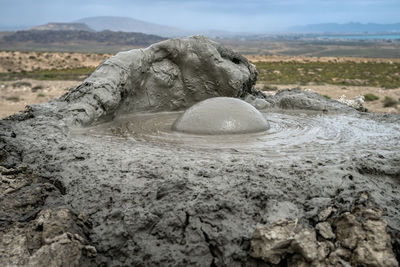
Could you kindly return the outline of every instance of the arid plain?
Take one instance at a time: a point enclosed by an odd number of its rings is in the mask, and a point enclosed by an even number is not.
[[[361,96],[367,95],[364,105],[370,112],[385,113],[400,113],[399,101],[400,97],[400,58],[329,57],[319,57],[268,55],[244,55],[256,66],[259,73],[257,88],[262,90],[269,94],[274,94],[279,90],[287,88],[299,88],[316,92],[332,99],[337,99],[344,95],[349,99]],[[0,119],[24,109],[25,105],[38,104],[59,97],[73,87],[78,85],[103,61],[113,54],[59,52],[38,52],[0,51]],[[332,72],[329,68],[333,68],[337,72]],[[346,74],[351,78],[345,78]]]

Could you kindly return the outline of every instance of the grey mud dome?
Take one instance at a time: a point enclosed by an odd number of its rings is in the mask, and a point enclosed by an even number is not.
[[[200,134],[230,134],[249,133],[265,131],[269,128],[268,122],[256,108],[242,100],[233,98],[221,97],[214,98],[211,98],[198,103],[188,109],[176,120],[172,126],[173,130],[187,133]]]
[[[83,83],[60,98],[45,104],[33,106],[0,122],[0,262],[5,266],[266,266],[367,266],[397,266],[400,254],[400,117],[396,115],[380,115],[360,112],[342,104],[313,93],[294,90],[284,90],[272,97],[267,97],[253,88],[258,74],[254,67],[238,54],[203,37],[166,40],[146,48],[120,53],[104,62]],[[230,135],[193,135],[171,130],[171,126],[184,110],[205,99],[219,96],[242,98],[258,108],[271,127],[265,132]]]

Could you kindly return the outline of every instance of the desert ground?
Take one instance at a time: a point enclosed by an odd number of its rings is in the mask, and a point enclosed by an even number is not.
[[[37,70],[59,69],[91,67],[95,67],[103,61],[111,56],[110,54],[92,54],[78,53],[62,52],[58,53],[50,52],[32,52],[10,51],[0,51],[0,73],[15,72],[25,72]]]
[[[112,54],[91,54],[63,52],[34,52],[0,51],[0,118],[6,117],[23,109],[27,105],[38,104],[59,97],[71,88],[78,85],[102,62]],[[377,86],[359,85],[361,86],[329,84],[297,83],[277,84],[260,79],[255,87],[269,94],[274,94],[281,89],[292,88],[308,89],[336,100],[343,95],[350,99],[367,94],[373,94],[379,98],[372,101],[366,101],[364,105],[370,112],[385,113],[400,113],[400,105],[397,104],[400,98],[400,88],[386,88]],[[244,55],[248,60],[254,63],[271,63],[292,62],[304,64],[321,63],[341,63],[352,62],[358,64],[374,63],[391,65],[400,63],[400,58],[372,58],[350,57],[316,57],[269,55]],[[393,100],[391,104],[385,106],[384,100],[388,97]],[[392,73],[395,77],[400,75],[399,73]],[[280,72],[276,69],[275,74]]]
[[[255,55],[244,55],[248,60],[252,62],[289,62],[291,61],[307,63],[308,62],[352,62],[361,63],[370,62],[391,63],[400,63],[400,58],[378,58],[356,57],[337,57],[331,56],[331,57],[301,56],[296,56],[274,55],[261,55],[257,54]]]
[[[21,79],[23,80],[2,82],[0,85],[0,118],[8,116],[18,112],[18,111],[23,110],[26,105],[32,105],[47,102],[52,99],[59,97],[71,88],[79,85],[82,81],[46,81],[27,79]]]

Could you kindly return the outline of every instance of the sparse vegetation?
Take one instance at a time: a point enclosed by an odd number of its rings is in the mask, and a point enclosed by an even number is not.
[[[400,63],[364,62],[353,62],[349,61],[343,62],[304,62],[291,61],[287,62],[254,62],[259,72],[259,81],[264,83],[273,84],[328,84],[348,86],[369,86],[389,88],[396,88],[400,87]]]
[[[31,83],[29,82],[22,81],[18,81],[14,83],[11,85],[15,88],[16,87],[30,87],[31,85]]]
[[[31,89],[32,92],[36,92],[43,89],[43,86],[39,85],[37,86],[36,86],[32,88]]]
[[[323,95],[325,98],[330,99],[332,98],[328,95]]]
[[[394,99],[388,96],[385,96],[384,100],[383,101],[384,107],[393,107],[397,106],[398,103],[399,102]]]
[[[371,93],[366,94],[364,96],[364,100],[367,101],[374,101],[379,99],[379,97]]]
[[[44,97],[47,96],[43,93],[39,93],[38,92],[37,97]]]
[[[9,80],[17,80],[25,78],[40,80],[82,80],[85,78],[95,70],[94,66],[93,68],[86,68],[64,69],[42,70],[37,70],[29,72],[20,72],[4,73],[0,73],[0,80],[6,81]],[[31,86],[31,84],[26,82],[15,82],[20,86]]]
[[[264,84],[262,90],[265,91],[276,91],[279,89],[275,86],[273,86],[266,84]]]
[[[19,96],[11,96],[4,98],[9,101],[15,102],[19,102],[20,100]]]

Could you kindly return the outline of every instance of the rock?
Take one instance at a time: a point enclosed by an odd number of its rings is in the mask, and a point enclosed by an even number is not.
[[[362,227],[362,223],[357,220],[356,216],[350,213],[351,212],[347,212],[335,220],[334,224],[333,224],[336,229],[336,233],[337,239],[343,247],[350,249],[354,249],[359,241],[365,238],[365,233]]]
[[[258,226],[255,230],[252,237],[251,244],[251,256],[255,258],[259,258],[265,261],[273,264],[277,264],[285,257],[289,250],[292,241],[294,237],[297,225],[297,221],[282,220],[267,226]]]
[[[318,215],[318,219],[319,221],[323,221],[327,220],[330,215],[331,215],[334,210],[335,209],[331,206],[328,207],[321,211]]]
[[[53,239],[60,235],[60,233],[74,233],[80,236],[85,236],[85,231],[83,227],[81,227],[82,223],[78,223],[79,218],[68,209],[64,208],[53,210],[55,209],[49,209],[43,210],[39,213],[35,223],[36,228],[42,229],[41,238],[43,243],[49,244],[53,242]]]
[[[74,220],[73,215],[69,210],[63,209],[57,210],[46,210],[35,220],[22,227],[17,225],[10,227],[4,234],[0,234],[0,261],[7,266],[80,266],[85,260],[83,251],[88,251],[87,257],[95,257],[96,251],[93,246],[87,245],[88,241],[87,237],[79,235],[75,232],[81,233],[82,229],[78,227]],[[67,232],[68,230],[73,232]]]
[[[366,220],[363,224],[366,234],[366,238],[363,240],[359,240],[359,241],[353,255],[353,259],[352,261],[356,263],[360,266],[369,266],[384,267],[399,266],[391,250],[390,238],[386,231],[386,223],[381,220]]]
[[[50,240],[47,240],[48,243],[35,252],[31,257],[30,255],[28,262],[28,266],[50,266],[59,267],[80,266],[80,262],[82,255],[83,243],[82,245],[81,240],[75,238],[67,233],[63,233]]]
[[[337,239],[343,246],[353,250],[353,253],[351,257],[351,263],[356,266],[374,266],[378,267],[389,266],[398,266],[398,264],[392,250],[390,239],[386,229],[386,222],[381,218],[382,212],[367,192],[362,192],[353,204],[351,211],[353,214],[347,212],[337,218],[334,223],[336,230]]]
[[[292,247],[293,251],[299,254],[306,259],[306,260],[311,262],[317,258],[317,247],[318,247],[317,243],[315,230],[305,227],[300,227],[299,231],[295,236],[291,244],[291,249]]]
[[[331,252],[335,247],[333,243],[329,241],[324,241],[326,242],[321,242],[318,244],[317,257],[319,261],[323,261]]]
[[[97,253],[97,251],[95,247],[90,245],[88,245],[84,247],[85,250],[88,257],[92,257],[90,258],[96,257]]]
[[[254,231],[251,243],[251,257],[260,258],[267,262],[274,264],[278,264],[287,254],[294,252],[301,256],[308,261],[314,261],[317,257],[317,243],[315,231],[297,223],[297,220],[282,220],[264,227],[260,226]]]
[[[368,193],[362,192],[354,202],[350,210],[345,210],[335,218],[329,219],[333,222],[335,233],[334,233],[329,222],[320,222],[314,228],[326,239],[332,239],[332,241],[317,242],[315,230],[307,227],[301,224],[296,224],[296,221],[283,220],[273,224],[262,227],[258,227],[254,233],[251,243],[252,252],[251,256],[262,259],[269,263],[276,264],[280,263],[282,259],[287,259],[289,266],[336,266],[340,264],[342,266],[363,266],[386,267],[399,266],[391,248],[390,237],[386,231],[386,224],[380,216],[381,214],[379,207],[374,203]],[[332,207],[328,207],[324,209],[320,218],[326,219],[332,211]]]
[[[287,266],[290,267],[309,267],[310,265],[310,263],[301,256],[297,254],[295,254],[295,255],[289,258],[288,261]]]
[[[30,255],[28,250],[26,233],[18,227],[16,226],[10,228],[5,231],[0,231],[0,261],[3,266],[26,266]]]
[[[327,239],[331,239],[335,238],[335,235],[332,230],[331,225],[327,222],[321,222],[316,225],[316,229],[323,238]]]
[[[359,110],[363,111],[364,107],[363,107],[365,100],[363,95],[358,96],[352,99],[348,99],[347,100],[346,95],[343,95],[336,100],[339,102],[345,104],[349,106],[358,110]]]
[[[125,52],[121,52],[102,63],[82,84],[61,97],[59,101],[68,104],[64,107],[72,117],[72,122],[88,124],[101,119],[106,120],[120,113],[147,111],[160,111],[181,110],[189,107],[198,102],[208,98],[220,96],[237,97],[249,94],[257,94],[254,88],[257,75],[255,67],[242,56],[202,36],[195,36],[190,38],[172,39],[155,44],[145,49],[137,49]]]
[[[347,261],[349,261],[351,257],[352,253],[351,250],[350,250],[343,248],[340,247],[338,248],[329,255],[333,257],[339,257],[337,258],[343,259]]]
[[[351,255],[351,251],[347,249],[339,247],[329,255],[328,259],[326,261],[328,264],[328,266],[335,266],[339,265],[340,266],[351,267],[350,261]]]
[[[0,176],[0,188],[4,190],[0,198],[1,216],[2,222],[0,226],[0,261],[3,266],[72,266],[91,265],[87,258],[95,257],[96,249],[90,245],[88,236],[91,225],[87,218],[82,213],[78,216],[69,209],[53,205],[51,208],[46,208],[44,200],[49,197],[55,197],[60,194],[55,186],[47,183],[25,168],[9,169],[2,168]]]
[[[0,226],[4,227],[10,225],[15,222],[23,222],[35,216],[39,212],[47,197],[52,195],[57,194],[55,186],[42,180],[38,179],[33,175],[24,171],[23,169],[13,170],[14,171],[9,170],[9,175],[0,174],[0,187],[1,191],[0,196]]]

